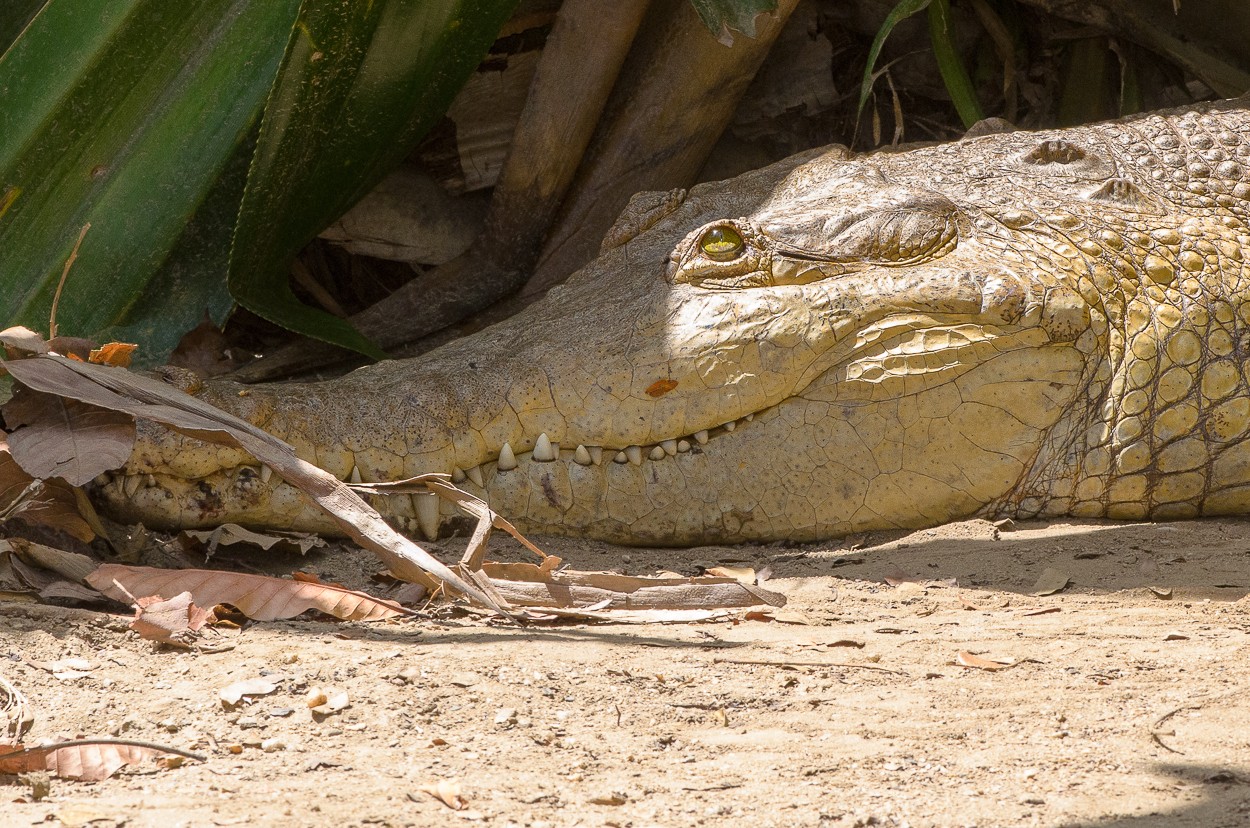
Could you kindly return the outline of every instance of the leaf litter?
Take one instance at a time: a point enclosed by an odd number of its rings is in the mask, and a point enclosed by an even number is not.
[[[82,483],[123,463],[133,442],[133,417],[146,417],[189,436],[240,447],[304,492],[331,515],[351,538],[378,556],[398,578],[420,585],[432,594],[449,589],[495,612],[530,621],[557,619],[687,621],[717,617],[724,608],[784,605],[784,597],[756,585],[768,576],[739,568],[700,578],[648,578],[562,570],[484,502],[453,486],[446,475],[426,475],[397,483],[350,487],[317,467],[298,459],[291,447],[250,424],[171,387],[120,368],[75,361],[41,348],[37,337],[21,328],[0,332],[0,341],[26,353],[25,359],[11,359],[2,366],[17,379],[28,402],[18,406],[20,433],[27,432],[23,458],[37,446],[38,471],[64,470]],[[361,493],[434,492],[479,520],[460,564],[451,570],[387,524],[352,488]],[[494,528],[505,530],[544,561],[542,565],[497,565],[484,561],[486,539]],[[187,585],[195,577],[180,569],[162,592],[125,589],[142,597],[190,592],[201,607],[215,604],[201,593],[229,580],[219,574],[213,584]],[[270,542],[244,529],[233,527],[212,532],[205,538],[211,550],[223,542]],[[111,592],[113,578],[139,578],[107,564],[89,582],[119,601],[120,588]],[[289,617],[250,601],[246,608],[227,600],[252,618]],[[73,459],[98,443],[106,460],[88,464]],[[373,610],[391,603],[356,594],[360,605],[338,616],[355,618],[358,608],[371,601]],[[284,585],[273,594],[274,601],[300,591]],[[324,592],[302,608],[324,608]],[[227,591],[237,596],[246,592],[237,581]],[[129,351],[102,351],[121,361]],[[113,427],[118,423],[128,423],[128,433]],[[408,612],[395,604],[387,612]]]
[[[103,781],[125,766],[171,754],[199,761],[206,761],[204,756],[175,748],[130,740],[100,738],[76,740],[32,747],[26,747],[20,743],[0,743],[0,773],[16,774],[34,771],[46,771],[58,777],[86,781]]]

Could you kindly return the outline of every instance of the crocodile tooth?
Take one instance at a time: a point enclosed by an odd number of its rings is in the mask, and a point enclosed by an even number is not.
[[[466,472],[467,478],[480,488],[484,488],[484,479],[480,467],[475,466]]]
[[[659,445],[668,456],[675,456],[678,450],[677,446],[678,446],[677,440],[673,439],[663,440]]]
[[[629,462],[636,466],[641,465],[642,459],[642,451],[640,446],[636,445],[632,445],[626,448],[624,452]]]
[[[517,468],[517,461],[510,443],[505,442],[501,448],[496,468],[500,471],[508,471]]]
[[[273,468],[266,464],[262,464],[260,474],[262,483],[267,484],[270,482],[273,472]]]
[[[439,525],[439,497],[431,492],[430,494],[413,494],[412,498],[418,524],[421,531],[427,540],[437,540]]]
[[[693,435],[696,442],[700,445],[706,445],[709,439],[709,434],[708,430],[700,430]]]
[[[736,429],[737,425],[737,421],[730,421],[722,425],[726,432],[732,432]]]
[[[142,479],[137,475],[128,475],[124,477],[123,486],[124,493],[128,497],[134,497],[139,490]]]
[[[454,467],[451,476],[452,483],[462,483],[466,478],[466,473],[458,467]]]
[[[691,448],[690,442],[684,439],[682,439],[677,441],[676,448],[678,452],[689,452]]]
[[[592,463],[597,466],[602,463],[603,450],[601,446],[589,446],[588,448]]]
[[[153,474],[148,473],[144,479],[144,484],[145,488],[152,488],[157,486],[157,479]]]
[[[557,460],[557,455],[545,431],[539,435],[532,453],[532,459],[537,462],[551,462]]]
[[[659,445],[655,445],[650,451],[648,457],[655,462],[663,459],[668,456],[663,447]]]
[[[112,476],[107,471],[96,476],[92,481],[95,486],[102,487],[111,482]]]
[[[591,455],[584,445],[579,444],[576,449],[574,455],[574,462],[575,462],[582,466],[590,466],[592,463]]]
[[[756,414],[752,413],[747,414],[742,419],[743,422],[752,422]]]
[[[356,484],[362,483],[362,477],[359,469],[357,465],[353,465],[349,478],[351,483]]]
[[[618,451],[613,459],[614,463],[623,464],[629,461],[624,451]]]
[[[416,518],[400,518],[399,520],[409,534],[415,536],[420,530],[420,525]]]

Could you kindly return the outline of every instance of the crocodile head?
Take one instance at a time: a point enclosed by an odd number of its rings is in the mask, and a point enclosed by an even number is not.
[[[592,263],[525,313],[415,360],[383,363],[322,384],[249,387],[210,382],[200,394],[289,441],[301,455],[344,479],[378,481],[443,471],[526,529],[658,545],[824,538],[862,530],[929,525],[966,516],[1068,511],[1091,466],[1084,442],[1108,452],[1107,389],[1125,366],[1121,331],[1132,308],[1126,283],[1146,284],[1153,241],[1141,230],[1178,226],[1176,187],[1133,161],[1114,124],[1052,133],[1010,133],[902,152],[853,157],[841,149],[806,154],[732,180],[634,199]],[[291,488],[244,455],[152,429],[146,429],[128,467],[99,489],[114,514],[160,527],[225,522],[326,530],[329,524]],[[378,497],[378,507],[408,529],[433,534],[452,514],[429,495]],[[1098,502],[1108,503],[1105,474]]]

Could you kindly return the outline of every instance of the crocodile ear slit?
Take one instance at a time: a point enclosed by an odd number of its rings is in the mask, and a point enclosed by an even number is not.
[[[678,188],[666,192],[650,191],[638,193],[631,197],[625,208],[605,235],[601,244],[600,253],[621,246],[646,231],[677,210],[687,197],[687,190]]]
[[[1111,178],[1085,196],[1087,200],[1112,204],[1139,212],[1160,214],[1164,211],[1152,198],[1135,183],[1125,178]]]
[[[1046,139],[1022,155],[1021,159],[1024,163],[1035,165],[1060,164],[1072,164],[1086,159],[1089,155],[1083,148],[1066,140],[1060,139]]]
[[[1117,174],[1114,163],[1094,149],[1063,138],[1047,138],[1040,141],[1016,157],[1017,164],[1027,169],[1086,180],[1104,180]]]

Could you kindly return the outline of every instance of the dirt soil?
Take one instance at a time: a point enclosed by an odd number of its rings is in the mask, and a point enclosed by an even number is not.
[[[30,782],[0,776],[0,825],[185,826],[662,826],[1250,826],[1250,524],[1245,519],[1172,524],[1060,523],[996,527],[975,521],[900,536],[874,536],[816,545],[662,550],[628,549],[551,539],[546,547],[580,569],[619,569],[636,574],[730,562],[773,568],[767,586],[788,595],[787,622],[731,621],[675,625],[575,625],[525,629],[468,618],[352,624],[305,620],[249,625],[230,651],[200,655],[153,647],[126,631],[124,618],[62,608],[0,602],[0,671],[29,697],[38,720],[28,739],[112,734],[198,751],[208,758],[171,770],[132,766],[95,785],[54,779],[47,799],[29,803]],[[338,551],[267,563],[275,572],[301,567],[364,589],[375,565],[366,555]],[[278,691],[227,711],[216,692],[234,681],[264,676],[278,684]],[[346,691],[351,706],[316,722],[303,701],[309,686]],[[92,668],[85,677],[59,681],[26,661],[86,657]],[[420,789],[444,779],[459,782],[467,807],[454,811]],[[1072,582],[1057,595],[1032,595],[1049,568]],[[999,671],[959,665],[960,652],[1015,664]]]

